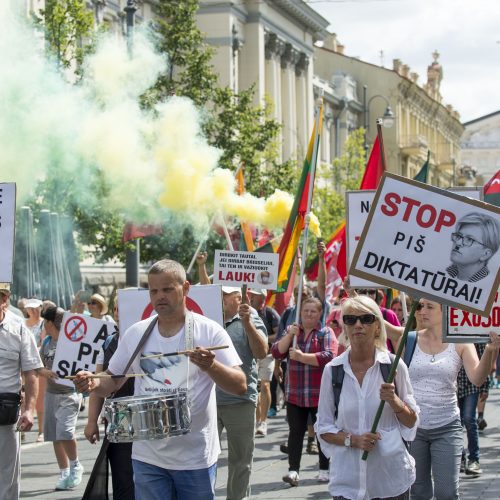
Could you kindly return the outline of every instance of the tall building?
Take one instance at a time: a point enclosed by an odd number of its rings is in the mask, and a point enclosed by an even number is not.
[[[461,139],[462,157],[462,168],[461,172],[464,183],[470,183],[481,186],[491,178],[500,168],[500,110],[464,123],[465,131]]]
[[[417,173],[426,159],[428,149],[431,154],[429,183],[443,187],[448,187],[455,183],[457,172],[460,165],[460,140],[463,130],[458,114],[452,107],[443,105],[439,90],[442,77],[442,69],[438,61],[439,53],[433,53],[433,61],[428,67],[426,83],[422,86],[418,85],[418,76],[399,60],[394,60],[392,70],[361,61],[357,58],[346,56],[343,49],[332,34],[323,46],[315,48],[315,73],[318,82],[332,89],[332,93],[344,88],[343,95],[336,96],[341,102],[341,108],[331,110],[333,115],[338,117],[338,129],[333,128],[328,139],[332,144],[338,138],[342,139],[348,129],[356,124],[366,128],[366,143],[371,146],[376,136],[376,119],[393,114],[393,127],[383,129],[384,140],[388,171],[412,178]]]

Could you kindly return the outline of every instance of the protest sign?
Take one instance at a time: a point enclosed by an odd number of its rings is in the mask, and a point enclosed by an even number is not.
[[[252,288],[269,289],[273,290],[277,289],[277,283],[279,268],[279,255],[275,253],[248,252],[216,250],[214,261],[214,273],[213,281],[216,283],[231,286],[241,286],[245,284]]]
[[[115,324],[87,316],[76,314],[69,312],[65,312],[62,322],[52,369],[60,377],[75,375],[78,371],[83,370],[94,372],[96,368],[96,360],[98,355],[107,336],[115,333],[117,328]],[[73,387],[73,382],[70,380],[58,379],[57,383]]]
[[[12,283],[13,273],[14,240],[15,234],[15,221],[16,199],[16,183],[0,183],[0,282],[8,283]]]
[[[490,341],[489,331],[493,331],[497,333],[500,331],[500,307],[499,292],[497,292],[489,316],[482,316],[451,307],[443,307],[443,323],[444,327],[443,338],[443,342],[470,343],[486,343]]]
[[[149,290],[145,289],[128,289],[124,290],[117,290],[120,331],[124,332],[133,324],[137,322],[153,316],[156,314],[150,301]],[[205,316],[215,321],[224,327],[222,308],[222,298],[221,287],[218,285],[196,285],[190,287],[188,295],[186,298],[186,305],[189,310]]]
[[[358,190],[346,192],[347,220],[347,253],[347,266],[349,268],[365,224],[367,220],[371,205],[375,196],[375,190]],[[448,189],[449,191],[458,194],[479,200],[481,198],[482,188],[478,187],[456,187]],[[354,288],[379,288],[379,284],[359,278],[355,276],[350,276],[350,286]]]
[[[392,174],[385,174],[379,186],[350,268],[350,274],[402,290],[412,295],[424,297],[477,314],[488,314],[500,282],[499,221],[500,208]]]

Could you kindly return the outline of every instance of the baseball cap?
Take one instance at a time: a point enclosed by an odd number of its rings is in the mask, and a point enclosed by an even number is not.
[[[10,294],[11,290],[11,288],[10,283],[0,283],[0,293],[9,294]]]
[[[24,306],[26,308],[34,308],[34,309],[42,306],[42,304],[43,304],[41,300],[34,298],[32,298],[27,300]]]
[[[239,287],[226,286],[222,286],[222,292],[226,294],[231,294],[237,292],[241,294],[241,288]]]
[[[256,295],[258,295],[266,297],[267,295],[267,290],[263,289],[250,289],[249,288],[248,293]]]

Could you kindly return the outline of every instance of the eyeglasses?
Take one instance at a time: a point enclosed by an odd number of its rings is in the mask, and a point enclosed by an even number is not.
[[[373,314],[364,314],[362,315],[343,315],[342,319],[343,319],[344,324],[347,325],[351,326],[355,325],[358,320],[364,325],[369,324],[373,324],[376,320],[376,316]]]
[[[471,237],[458,232],[455,232],[451,234],[451,238],[454,243],[458,243],[464,247],[468,247],[472,246],[473,243],[476,243],[482,246],[488,247],[484,244],[472,238]]]
[[[90,301],[86,303],[89,305],[98,305],[100,304],[96,301]]]

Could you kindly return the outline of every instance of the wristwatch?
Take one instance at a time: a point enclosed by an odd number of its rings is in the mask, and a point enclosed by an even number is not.
[[[351,447],[351,439],[352,435],[349,433],[347,433],[344,439],[344,446],[348,448]]]

